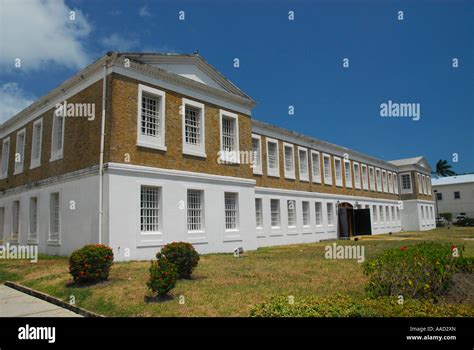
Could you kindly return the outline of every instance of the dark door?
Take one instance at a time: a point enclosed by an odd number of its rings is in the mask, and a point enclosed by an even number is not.
[[[371,229],[371,224],[370,209],[358,209],[353,211],[354,217],[354,231],[353,235],[355,236],[362,235],[370,235],[372,234]]]
[[[348,207],[341,207],[341,205],[338,209],[338,234],[340,239],[349,238],[353,235],[354,231],[354,221],[353,214],[354,210],[352,208]]]

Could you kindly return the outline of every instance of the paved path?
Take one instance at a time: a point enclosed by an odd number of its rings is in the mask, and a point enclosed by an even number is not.
[[[0,317],[82,317],[82,316],[53,304],[24,293],[4,285],[0,285]]]

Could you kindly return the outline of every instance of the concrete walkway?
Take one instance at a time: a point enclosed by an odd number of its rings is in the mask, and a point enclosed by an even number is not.
[[[82,317],[82,316],[71,311],[62,308],[58,306],[11,288],[4,285],[0,285],[0,317]]]

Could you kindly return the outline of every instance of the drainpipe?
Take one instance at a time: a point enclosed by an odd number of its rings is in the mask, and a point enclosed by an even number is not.
[[[105,132],[105,121],[106,99],[106,90],[107,68],[107,60],[103,66],[103,80],[102,103],[101,128],[100,152],[99,171],[99,216],[98,239],[98,243],[102,245],[102,237],[103,215],[103,170],[104,154]]]

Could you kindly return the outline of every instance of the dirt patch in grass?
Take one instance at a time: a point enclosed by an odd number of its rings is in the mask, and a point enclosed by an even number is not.
[[[442,299],[443,302],[453,304],[461,304],[468,305],[474,307],[474,274],[470,273],[458,273],[453,276],[453,285],[448,292]]]

